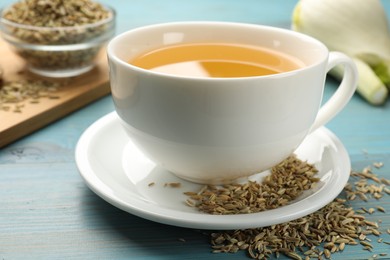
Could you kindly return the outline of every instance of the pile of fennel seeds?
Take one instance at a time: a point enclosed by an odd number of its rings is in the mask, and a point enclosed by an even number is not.
[[[372,172],[371,168],[367,167],[361,172],[352,172],[350,180],[341,196],[321,209],[307,216],[288,222],[268,227],[230,231],[219,231],[210,234],[211,244],[214,253],[233,253],[244,250],[251,259],[264,259],[284,255],[292,259],[329,259],[333,253],[340,252],[349,246],[356,245],[367,251],[373,252],[372,259],[388,256],[386,252],[374,253],[374,248],[371,242],[375,240],[379,243],[390,244],[390,242],[380,236],[384,233],[390,233],[390,229],[381,229],[378,222],[371,221],[365,216],[376,211],[385,213],[385,209],[381,206],[367,209],[363,207],[355,211],[348,203],[352,200],[379,200],[382,196],[390,194],[389,186],[390,181],[379,177]],[[202,195],[210,197],[210,191],[215,192],[215,187],[203,187],[199,193],[200,197],[194,197],[193,193],[185,193],[192,198],[189,206],[198,207],[202,205]],[[280,171],[273,171],[270,175],[292,170],[285,162],[277,167]],[[311,170],[312,165],[300,161],[300,166],[307,165]],[[296,160],[300,160],[290,157],[287,161]],[[374,164],[378,169],[383,164]],[[236,185],[240,192],[244,188]],[[237,196],[233,192],[230,196]],[[261,187],[258,183],[255,187]],[[207,194],[202,193],[208,190]],[[214,214],[212,211],[207,213]]]
[[[219,187],[212,185],[205,185],[199,192],[185,192],[184,194],[190,197],[186,202],[187,205],[192,206],[205,213],[217,215],[238,214],[253,213],[276,208],[286,205],[299,196],[306,190],[312,189],[319,180],[316,176],[318,170],[312,165],[302,161],[293,155],[271,169],[271,174],[265,177],[262,183],[251,181],[244,184],[229,184]]]

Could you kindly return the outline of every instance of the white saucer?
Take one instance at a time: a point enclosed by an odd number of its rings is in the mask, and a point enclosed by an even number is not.
[[[106,201],[119,208],[130,213],[149,220],[181,227],[216,230],[241,229],[260,227],[286,222],[309,214],[321,208],[333,200],[342,190],[348,180],[350,171],[350,160],[346,150],[338,138],[330,131],[323,127],[308,136],[296,151],[298,158],[315,164],[319,171],[318,175],[321,179],[316,188],[308,191],[290,204],[276,209],[250,214],[228,215],[211,215],[199,212],[196,208],[189,207],[185,203],[187,196],[182,192],[199,190],[201,186],[181,179],[159,167],[145,157],[134,145],[123,130],[116,113],[112,112],[98,120],[85,131],[78,142],[76,149],[76,162],[82,176],[90,189]],[[163,184],[180,181],[181,185],[178,189]],[[155,185],[149,186],[153,181]]]

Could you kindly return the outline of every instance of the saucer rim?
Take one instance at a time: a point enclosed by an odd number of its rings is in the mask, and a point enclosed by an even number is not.
[[[308,197],[295,203],[275,209],[255,213],[231,215],[211,215],[200,212],[179,212],[177,210],[154,205],[135,197],[124,200],[117,194],[111,190],[109,186],[100,179],[88,163],[88,147],[95,142],[94,137],[106,128],[113,127],[119,120],[118,115],[113,111],[97,120],[88,127],[81,135],[77,143],[75,151],[75,160],[80,174],[87,186],[97,195],[112,205],[138,217],[165,224],[188,228],[216,230],[239,229],[255,228],[277,224],[300,218],[316,211],[329,203],[340,194],[348,180],[351,167],[350,159],[346,149],[334,133],[325,127],[321,127],[311,134],[321,132],[330,138],[338,154],[338,160],[342,162],[340,173],[334,173],[332,177],[338,180],[333,180],[332,193],[325,191],[323,187]],[[298,202],[301,210],[295,210]],[[328,182],[325,186],[330,186]]]

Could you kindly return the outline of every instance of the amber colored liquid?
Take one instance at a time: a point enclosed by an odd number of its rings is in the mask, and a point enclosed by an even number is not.
[[[213,77],[220,78],[262,76],[290,71],[300,68],[304,65],[302,61],[292,56],[272,50],[256,46],[248,45],[221,43],[194,43],[192,44],[184,44],[172,45],[147,52],[129,61],[129,63],[142,68],[167,74],[196,77]]]

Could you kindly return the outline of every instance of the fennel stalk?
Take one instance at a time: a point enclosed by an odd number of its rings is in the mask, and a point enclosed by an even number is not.
[[[358,68],[359,76],[357,92],[370,103],[374,105],[379,105],[384,103],[388,95],[388,88],[390,85],[390,33],[386,14],[379,0],[300,0],[294,10],[292,20],[292,29],[312,36],[323,42],[331,51],[338,51],[343,52],[353,58]],[[329,72],[339,78],[343,69],[338,68]]]

